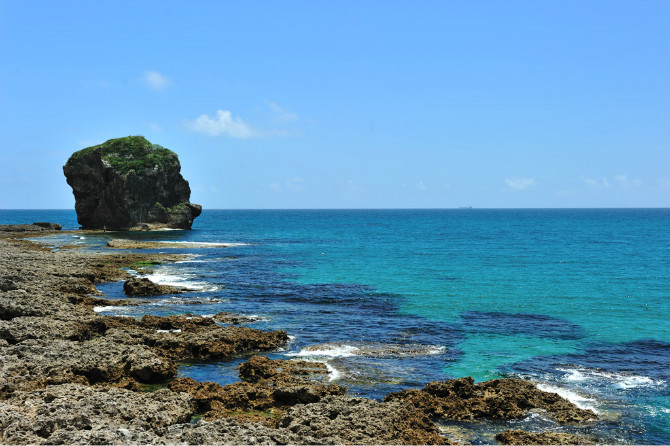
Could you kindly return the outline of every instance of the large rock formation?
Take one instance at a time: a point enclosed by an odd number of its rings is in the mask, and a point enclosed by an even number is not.
[[[80,225],[85,229],[133,230],[167,228],[190,229],[194,218],[200,215],[202,209],[200,205],[190,203],[190,187],[180,173],[180,163],[175,153],[163,147],[151,143],[142,136],[129,136],[108,141],[73,153],[63,168],[68,184],[72,187],[76,202],[75,207]]]

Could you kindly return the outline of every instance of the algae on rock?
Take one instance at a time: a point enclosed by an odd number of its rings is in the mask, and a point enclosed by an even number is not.
[[[63,168],[68,184],[72,187],[76,202],[75,207],[80,225],[85,229],[133,230],[166,228],[190,229],[194,219],[200,214],[202,209],[200,205],[190,203],[190,186],[180,173],[181,166],[175,153],[161,146],[151,143],[142,136],[130,136],[109,140],[104,143],[83,149],[72,154]]]

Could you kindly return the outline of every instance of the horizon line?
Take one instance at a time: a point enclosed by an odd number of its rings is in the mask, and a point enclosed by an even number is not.
[[[553,210],[583,210],[596,209],[600,210],[631,209],[670,209],[670,206],[639,206],[617,207],[485,207],[464,206],[460,207],[399,207],[395,208],[387,207],[371,207],[349,208],[344,207],[340,208],[335,207],[313,208],[203,208],[203,211],[279,211],[285,210],[287,211],[306,210]],[[76,212],[74,208],[0,208],[0,211],[74,211]]]

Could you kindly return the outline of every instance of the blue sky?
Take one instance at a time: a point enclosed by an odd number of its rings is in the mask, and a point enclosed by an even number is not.
[[[191,200],[208,208],[272,208],[629,207],[670,207],[670,2],[645,0],[411,1],[166,1],[24,2],[0,0],[0,208],[72,208],[75,202],[61,170],[71,152],[118,136],[141,135],[180,154],[183,174],[192,187]]]

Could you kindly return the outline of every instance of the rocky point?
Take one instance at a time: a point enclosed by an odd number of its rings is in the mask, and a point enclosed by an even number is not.
[[[181,168],[177,155],[164,147],[151,143],[141,135],[114,139],[73,153],[63,168],[68,183],[73,190],[78,221],[84,229],[134,230],[150,230],[162,228],[190,229],[194,219],[201,213],[201,206],[190,202],[190,186],[180,173]]]

